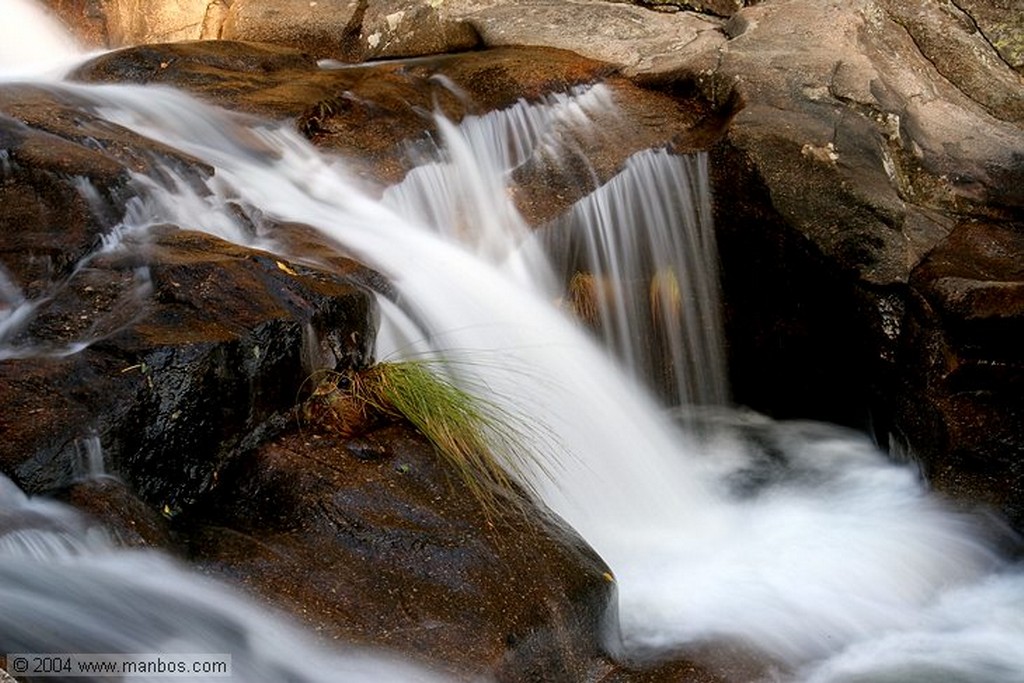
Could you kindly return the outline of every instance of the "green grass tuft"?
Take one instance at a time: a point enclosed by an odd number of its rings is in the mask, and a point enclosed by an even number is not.
[[[367,369],[345,374],[346,381],[339,382],[336,374],[331,380],[332,390],[344,391],[344,401],[360,406],[360,414],[383,413],[408,421],[427,437],[469,492],[489,509],[494,509],[500,500],[507,504],[522,499],[524,492],[532,492],[531,473],[545,470],[529,446],[533,441],[531,430],[519,417],[481,395],[483,391],[470,391],[460,386],[452,376],[450,362],[418,359],[379,363]]]

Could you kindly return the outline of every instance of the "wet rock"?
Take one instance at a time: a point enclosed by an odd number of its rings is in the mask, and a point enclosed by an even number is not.
[[[80,442],[95,435],[108,453],[111,469],[155,510],[183,508],[205,488],[226,461],[278,427],[300,391],[304,378],[316,367],[348,367],[366,362],[374,334],[371,297],[363,287],[375,279],[352,261],[324,256],[331,271],[286,263],[273,255],[171,227],[123,235],[126,207],[140,195],[132,174],[174,173],[198,192],[211,171],[197,161],[100,118],[86,97],[62,88],[10,85],[0,89],[0,134],[3,144],[0,185],[0,254],[3,260],[0,368],[2,401],[0,467],[30,493],[61,489],[76,481]],[[275,232],[283,243],[311,243],[302,227],[248,222],[251,231]],[[322,243],[316,253],[331,254]]]
[[[97,256],[60,286],[60,296],[42,302],[8,344],[8,353],[16,357],[2,362],[5,446],[0,457],[4,469],[28,492],[61,488],[74,478],[75,441],[91,433],[98,434],[112,470],[153,507],[175,514],[210,486],[224,464],[278,428],[312,370],[307,349],[316,340],[318,364],[345,367],[365,362],[373,337],[369,296],[344,276],[284,263],[269,254],[231,245],[205,235],[174,230],[125,254]]]
[[[53,493],[55,498],[67,503],[85,514],[102,527],[113,543],[120,547],[147,547],[169,549],[176,545],[171,535],[167,517],[139,498],[121,481],[109,475],[102,474],[84,477],[65,489]]]
[[[86,81],[160,83],[182,88],[223,107],[281,118],[293,118],[298,129],[317,145],[343,153],[357,173],[379,184],[400,181],[420,155],[434,153],[438,138],[436,111],[455,121],[511,106],[520,101],[535,102],[601,81],[612,87],[616,108],[597,111],[592,126],[566,147],[577,150],[576,165],[536,157],[516,170],[515,200],[530,222],[539,224],[563,212],[575,200],[618,171],[630,153],[665,144],[684,150],[700,146],[709,134],[718,134],[731,112],[732,102],[715,110],[697,98],[689,100],[644,89],[612,73],[608,65],[559,50],[543,48],[501,48],[458,55],[358,67],[317,66],[312,58],[289,48],[224,41],[209,41],[124,49],[92,60],[77,70],[73,76]]]
[[[141,137],[91,113],[89,102],[61,90],[29,85],[6,85],[0,88],[0,200],[0,252],[6,284],[2,305],[16,306],[21,298],[35,299],[51,292],[55,283],[61,281],[82,258],[100,245],[103,235],[120,219],[121,209],[114,209],[135,194],[129,183],[132,172],[151,171],[161,163],[182,172],[186,177],[200,178],[208,174],[204,166],[183,154]]]
[[[421,656],[462,673],[491,673],[503,681],[591,680],[589,673],[603,657],[600,636],[613,609],[614,585],[606,566],[578,536],[525,501],[493,508],[482,505],[446,467],[423,436],[401,424],[383,424],[358,437],[344,438],[302,423],[298,429],[261,448],[222,473],[218,485],[207,498],[208,506],[181,520],[181,528],[190,530],[192,558],[209,573],[236,581],[305,619],[321,637],[385,645]]]
[[[901,441],[923,463],[936,486],[960,497],[984,501],[1007,512],[1017,528],[1024,528],[1024,443],[1020,427],[1024,419],[1024,353],[1017,342],[1024,333],[1024,271],[1019,254],[1024,253],[1024,226],[965,220],[927,256],[912,274],[905,334],[899,360],[906,371],[898,409]]]

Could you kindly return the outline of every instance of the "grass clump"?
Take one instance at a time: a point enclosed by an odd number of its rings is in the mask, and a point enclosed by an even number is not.
[[[331,411],[338,421],[337,429],[344,434],[353,434],[373,422],[373,414],[383,414],[408,421],[426,437],[472,495],[490,508],[499,500],[518,499],[524,490],[531,491],[530,472],[534,469],[543,469],[527,446],[529,434],[518,418],[496,403],[464,388],[456,383],[444,361],[407,360],[379,363],[364,370],[331,374],[327,382],[321,382],[314,394],[327,397],[334,407]]]

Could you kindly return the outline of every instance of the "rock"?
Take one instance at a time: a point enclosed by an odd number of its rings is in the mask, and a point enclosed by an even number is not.
[[[616,65],[625,75],[680,69],[698,55],[714,51],[725,41],[721,31],[723,21],[719,18],[687,12],[668,14],[653,12],[631,4],[608,2],[604,0],[518,0],[512,3],[495,0],[445,0],[440,9],[451,19],[467,22],[476,29],[484,45],[491,47],[514,45],[545,46],[574,51],[586,57]]]
[[[91,475],[74,482],[68,488],[52,492],[55,498],[67,503],[82,512],[101,526],[114,544],[120,547],[148,547],[168,550],[177,546],[170,533],[169,519],[134,494],[130,488],[117,478],[107,475]]]
[[[0,421],[0,467],[30,493],[64,488],[74,481],[79,440],[97,434],[109,455],[111,468],[155,510],[183,508],[209,485],[218,468],[275,426],[291,407],[314,363],[347,368],[365,362],[374,337],[370,296],[361,284],[374,280],[353,263],[333,272],[283,262],[269,254],[229,244],[207,235],[168,228],[124,240],[122,249],[113,249],[113,229],[123,221],[126,203],[140,191],[131,181],[131,172],[154,172],[158,163],[200,188],[210,170],[186,156],[98,118],[86,101],[61,89],[11,85],[0,89],[0,134],[4,142],[0,213],[0,251],[4,262],[2,304],[8,313],[0,342],[0,393],[5,409]],[[267,223],[252,228],[308,237],[294,227]],[[315,361],[302,350],[315,336],[320,350]]]
[[[671,78],[657,72],[637,77],[644,84],[693,82],[713,101],[730,94],[744,103],[713,153],[716,219],[722,262],[734,397],[780,417],[809,416],[877,430],[883,440],[909,416],[908,409],[894,410],[894,401],[907,407],[932,401],[924,383],[904,376],[905,327],[911,273],[964,219],[1015,223],[1024,211],[1024,137],[1018,112],[1024,86],[962,12],[944,3],[817,3],[795,1],[759,4],[739,10],[725,27],[730,40],[701,66],[694,61]],[[982,455],[993,451],[980,431],[975,437],[976,457],[990,464],[989,477],[1014,482],[1017,476],[1002,458]],[[961,448],[971,450],[968,422],[983,430],[980,413],[962,424]],[[925,428],[908,424],[916,448]],[[928,439],[928,462],[941,449]]]
[[[103,234],[121,218],[119,205],[135,193],[129,186],[130,172],[151,170],[156,162],[166,164],[190,178],[201,178],[209,173],[203,165],[183,154],[110,123],[89,112],[86,101],[61,90],[31,85],[6,85],[0,88],[0,196],[0,252],[3,256],[4,275],[18,296],[33,299],[41,296],[70,273],[72,268],[89,252],[98,247]]]
[[[191,556],[207,573],[235,581],[304,619],[322,638],[378,644],[415,654],[464,674],[492,673],[500,680],[584,680],[601,659],[600,635],[607,619],[614,617],[614,585],[606,566],[576,534],[524,501],[494,509],[483,506],[445,466],[422,436],[402,424],[383,424],[357,437],[343,438],[304,423],[225,470],[206,500],[208,506],[179,521],[191,536]]]
[[[329,353],[329,364],[346,367],[364,362],[373,338],[368,296],[344,277],[293,265],[282,270],[274,256],[235,247],[201,234],[173,230],[127,257],[97,257],[62,285],[61,297],[42,303],[10,345],[14,350],[53,347],[53,354],[2,363],[5,446],[0,456],[3,468],[27,491],[36,492],[63,487],[72,479],[76,440],[88,433],[99,434],[113,470],[150,505],[173,512],[185,507],[208,487],[228,460],[260,440],[291,407],[311,369],[302,352],[314,333]]]
[[[149,43],[170,42],[198,37],[210,0],[104,0],[109,47]]]
[[[632,3],[658,11],[672,11],[689,10],[697,12],[708,13],[724,17],[730,17],[747,3],[743,0],[707,0],[703,1],[679,0],[632,0]]]
[[[878,3],[889,19],[904,29],[929,65],[965,95],[983,107],[996,118],[1019,124],[1024,123],[1024,97],[1020,75],[1012,70],[972,18],[953,3],[940,0],[921,0],[913,5],[893,0]],[[979,10],[984,4],[977,3]]]
[[[958,8],[967,15],[987,41],[997,50],[1002,59],[1019,73],[1024,72],[1024,5],[1018,0],[964,0],[956,4]]]
[[[313,3],[306,0],[233,0],[228,9],[218,37],[227,40],[263,42],[300,49],[317,58],[330,57],[358,61],[362,53],[359,41],[362,18],[367,8],[367,0],[319,0]]]
[[[433,111],[440,111],[453,120],[509,107],[521,100],[535,102],[601,81],[611,87],[618,109],[596,110],[592,130],[574,142],[585,158],[557,169],[543,159],[535,159],[516,170],[515,199],[532,224],[553,218],[594,186],[594,178],[607,179],[619,170],[626,157],[639,150],[669,144],[680,150],[694,149],[719,130],[731,114],[732,101],[715,111],[697,98],[689,101],[641,88],[611,73],[607,65],[563,51],[545,48],[501,48],[403,63],[390,63],[349,68],[318,68],[310,57],[289,48],[225,41],[206,41],[124,49],[82,64],[73,77],[86,81],[170,84],[223,107],[281,118],[294,118],[300,131],[318,145],[344,154],[358,174],[381,184],[399,181],[415,161],[410,148],[432,151],[439,135]]]
[[[61,22],[84,48],[105,48],[109,46],[107,29],[106,6],[102,0],[40,0],[39,4],[48,8]]]
[[[476,47],[480,41],[473,27],[457,19],[450,19],[441,13],[437,2],[430,0],[386,0],[370,3],[365,0],[324,0],[312,3],[302,0],[235,0],[228,10],[219,37],[228,40],[267,42],[300,49],[320,58],[332,58],[352,62],[360,62],[372,59],[420,56],[463,51]]]
[[[468,22],[455,18],[449,18],[443,10],[443,0],[420,0],[414,3],[407,0],[383,0],[369,5],[363,21],[360,37],[362,52],[359,60],[409,57],[460,52],[473,49],[480,45],[480,38],[475,28]]]
[[[110,48],[147,43],[167,42],[199,38],[210,6],[216,7],[221,0],[130,0],[42,0],[86,46]]]
[[[1017,342],[1024,333],[1024,268],[1019,255],[1024,252],[1024,225],[995,224],[982,221],[963,221],[913,270],[905,332],[898,361],[906,370],[897,408],[901,442],[923,463],[931,479],[941,489],[963,498],[983,501],[1006,512],[1017,529],[1024,526],[1024,438],[1019,425],[1024,424],[1024,353]]]

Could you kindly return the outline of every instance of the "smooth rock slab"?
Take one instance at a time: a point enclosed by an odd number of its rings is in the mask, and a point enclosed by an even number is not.
[[[426,658],[458,672],[495,673],[500,680],[591,680],[587,672],[604,666],[600,634],[606,626],[614,627],[614,584],[608,569],[590,548],[572,532],[527,503],[488,510],[446,469],[430,444],[412,428],[399,424],[385,425],[348,440],[301,423],[298,429],[265,446],[221,473],[218,487],[207,496],[208,507],[181,521],[191,535],[191,558],[209,573],[239,583],[303,618],[321,637],[383,645]]]

